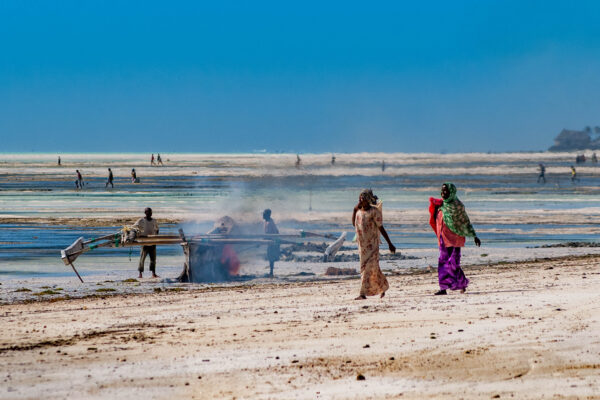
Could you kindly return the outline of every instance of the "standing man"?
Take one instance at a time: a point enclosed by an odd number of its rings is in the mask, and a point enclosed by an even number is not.
[[[76,170],[76,182],[75,180],[76,188],[78,189],[82,189],[84,184],[82,176],[79,170]]]
[[[545,169],[546,169],[543,163],[539,163],[539,167],[540,173],[537,180],[538,184],[542,179],[544,184],[545,183],[546,183],[545,173]]]
[[[137,175],[135,169],[136,168],[132,168],[131,174],[132,182],[133,183],[138,183]]]
[[[108,168],[109,176],[108,174],[108,179],[105,185],[105,189],[110,184],[112,188],[114,188],[113,179],[114,181],[113,173],[111,169],[112,168]]]
[[[61,158],[62,157],[58,156],[58,166],[61,166]]]
[[[161,164],[159,165],[163,166],[162,158],[161,157],[160,153],[158,153],[157,156],[157,165]]]
[[[152,152],[151,159],[151,166],[155,165],[155,158],[153,153]]]
[[[140,218],[133,226],[139,229],[139,236],[144,237],[144,236],[155,235],[159,233],[159,228],[156,219],[152,219],[152,209],[148,207],[144,210],[145,218]],[[144,265],[147,254],[150,256],[150,264],[149,268],[152,274],[152,278],[159,278],[156,274],[156,244],[151,246],[142,246],[141,250],[138,270],[139,272],[139,278],[143,278],[142,274],[144,270]]]
[[[270,271],[269,276],[273,278],[274,263],[279,260],[280,256],[280,248],[279,244],[272,244],[267,247],[267,260],[269,261],[269,265]],[[263,212],[264,226],[264,230],[265,234],[279,234],[278,228],[275,223],[271,217],[271,210],[266,208]]]

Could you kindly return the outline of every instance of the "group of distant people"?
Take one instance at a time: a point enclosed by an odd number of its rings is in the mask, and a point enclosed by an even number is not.
[[[76,176],[75,185],[76,189],[83,189],[86,184],[84,181],[81,171],[77,169],[75,170]],[[108,173],[107,180],[105,183],[105,188],[108,188],[109,184],[114,189],[114,175],[112,169],[108,167]],[[152,153],[151,160],[151,165],[164,165],[161,156],[158,152],[156,159]],[[130,176],[131,176],[131,183],[140,183],[140,180],[137,175],[135,168],[132,168]],[[58,156],[57,163],[58,166],[62,166],[62,160],[60,156]]]
[[[76,178],[75,183],[76,189],[83,189],[86,184],[83,179],[83,177],[80,170],[76,169]],[[105,190],[110,185],[114,189],[114,175],[112,170],[108,167],[108,173],[107,180],[105,183]],[[131,173],[131,183],[140,183],[140,179],[137,177],[137,173],[135,169],[136,168],[132,168]]]
[[[546,183],[546,176],[545,178],[546,168],[543,163],[539,163],[538,167],[539,169],[539,174],[537,179],[537,183]],[[581,181],[577,175],[577,171],[574,165],[570,165],[570,178],[571,182],[575,183]],[[585,155],[578,155],[577,158],[576,164],[578,163],[585,162]],[[596,153],[593,154],[591,159],[593,163],[598,163]],[[584,161],[579,161],[582,156]]]
[[[157,165],[163,166],[163,162],[160,153],[157,153],[157,156],[155,160],[155,158],[153,153],[152,152],[151,159],[151,166],[159,166]]]
[[[298,153],[295,164],[295,167],[299,169],[301,167],[302,163],[302,161]],[[332,166],[335,165],[337,159],[335,155],[333,154],[332,153],[331,160],[331,164]],[[386,167],[385,160],[382,160],[381,163],[381,168],[382,172],[385,172]]]
[[[576,164],[585,163],[587,160],[585,154],[580,154],[576,156],[576,161],[575,159]],[[596,153],[594,152],[591,157],[592,164],[593,163],[597,163],[598,161],[598,159]]]

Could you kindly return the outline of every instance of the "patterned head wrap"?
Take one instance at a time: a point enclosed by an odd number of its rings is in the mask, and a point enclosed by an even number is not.
[[[448,188],[450,194],[448,198],[443,200],[441,208],[445,225],[455,234],[465,237],[469,236],[473,237],[477,236],[466,212],[463,204],[457,197],[457,191],[456,186],[452,183],[447,182],[443,184]]]
[[[375,194],[374,196],[372,189],[365,189],[360,193],[360,197],[362,197],[370,204],[374,206],[378,205],[377,204],[378,198]]]

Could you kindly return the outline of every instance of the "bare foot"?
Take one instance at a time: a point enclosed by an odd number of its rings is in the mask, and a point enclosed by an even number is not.
[[[447,291],[445,290],[440,290],[437,292],[433,294],[435,295],[447,295]]]
[[[138,278],[141,279],[143,278],[142,273],[139,273],[139,274]]]
[[[366,300],[366,296],[363,295],[359,295],[359,296],[354,299],[356,300]]]
[[[466,288],[462,288],[460,291],[461,294],[464,294],[466,292]]]
[[[383,298],[385,296],[385,292],[383,292],[380,296],[380,298]]]
[[[152,273],[152,278],[159,278],[159,276],[154,273]]]

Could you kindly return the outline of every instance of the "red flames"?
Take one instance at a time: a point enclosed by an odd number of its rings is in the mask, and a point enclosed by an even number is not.
[[[229,276],[237,276],[240,268],[240,262],[238,257],[232,245],[228,244],[223,247],[221,259],[221,264],[228,272]]]

